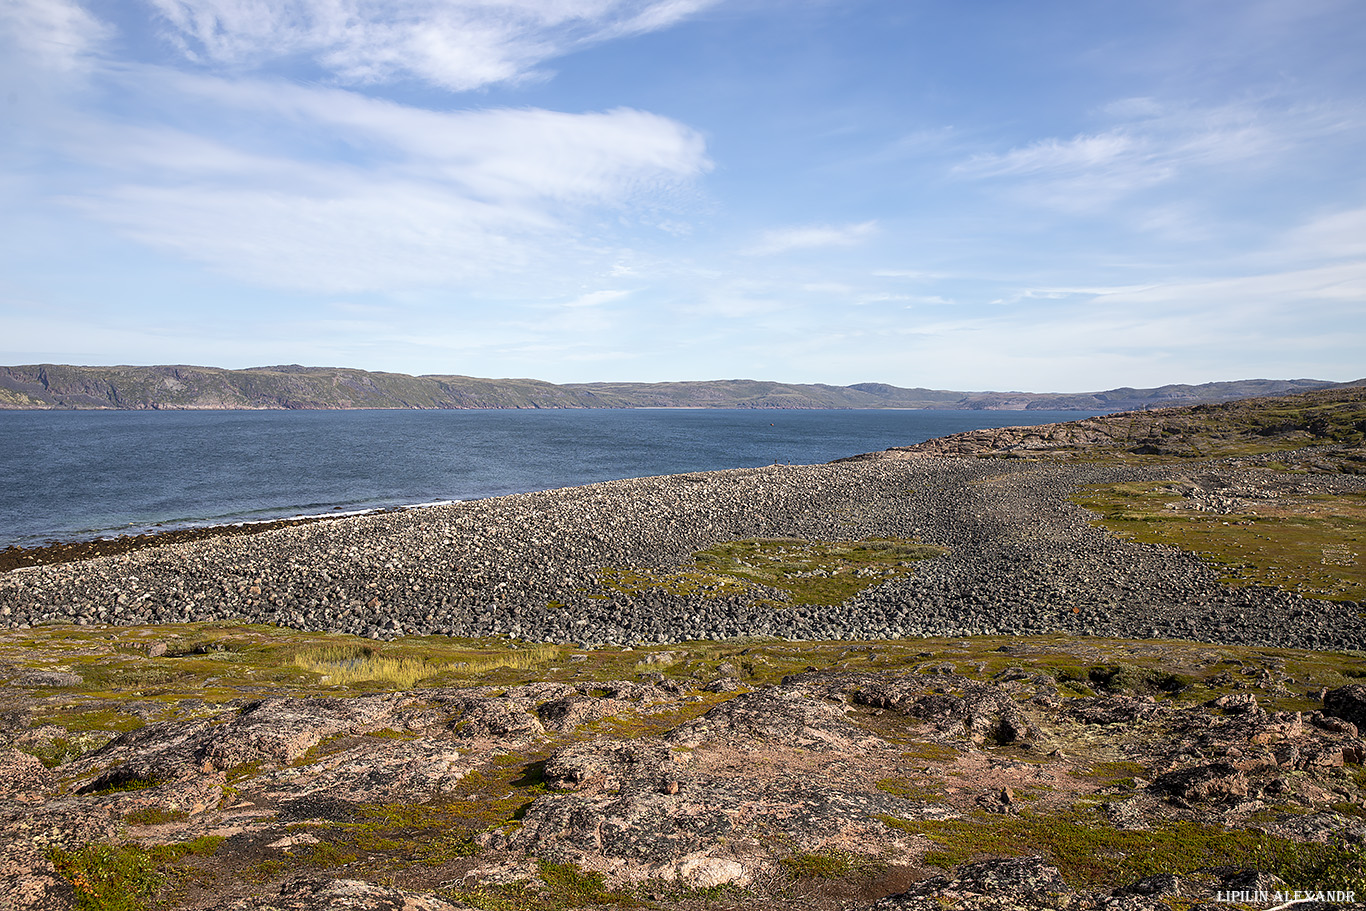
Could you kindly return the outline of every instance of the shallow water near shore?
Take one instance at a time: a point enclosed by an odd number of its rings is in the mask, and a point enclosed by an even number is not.
[[[818,463],[973,429],[1074,420],[1094,413],[1067,411],[942,411],[605,409],[524,411],[0,412],[0,546],[32,546],[55,540],[85,540],[109,535],[385,508],[557,488],[617,479],[769,465]]]

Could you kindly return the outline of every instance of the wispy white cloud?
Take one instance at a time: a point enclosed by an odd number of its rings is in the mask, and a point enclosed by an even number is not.
[[[1030,203],[1071,212],[1100,210],[1135,193],[1181,180],[1213,175],[1222,180],[1250,173],[1264,173],[1327,134],[1345,129],[1345,112],[1276,106],[1269,103],[1238,103],[1206,108],[1163,106],[1151,98],[1126,99],[1106,107],[1104,114],[1124,121],[1102,131],[1066,138],[1049,137],[1002,153],[983,153],[972,156],[952,169],[958,177],[995,182]]]
[[[872,272],[872,276],[884,278],[896,278],[916,280],[932,280],[946,277],[945,273],[923,270],[891,269],[879,269]]]
[[[273,116],[297,134],[320,129],[379,164],[419,170],[462,186],[481,198],[540,196],[568,199],[617,197],[634,188],[658,190],[665,184],[697,176],[711,168],[702,135],[676,121],[647,112],[622,107],[604,112],[572,113],[533,109],[489,109],[442,112],[408,106],[343,90],[265,81],[178,77],[174,85],[187,95],[258,116]]]
[[[65,197],[69,204],[145,243],[259,284],[335,292],[382,290],[471,280],[523,269],[534,259],[528,245],[560,238],[559,255],[572,256],[574,244],[565,240],[589,208],[660,201],[711,166],[698,133],[668,118],[630,109],[574,114],[532,109],[436,112],[365,97],[346,90],[248,80],[237,82],[143,71],[136,78],[157,81],[159,89],[234,123],[246,117],[262,128],[242,137],[227,127],[220,138],[161,125],[137,127],[91,119],[67,128],[65,154],[111,176],[113,182]],[[320,138],[352,150],[342,161],[319,162],[311,151]]]
[[[566,52],[616,37],[663,29],[713,4],[717,0],[278,0],[150,0],[165,20],[169,36],[191,60],[246,68],[277,57],[306,56],[344,82],[365,83],[413,78],[453,90],[469,90],[492,84],[536,77],[536,66]]]
[[[575,308],[598,307],[624,299],[630,296],[631,292],[626,290],[605,289],[597,291],[589,292],[561,305],[568,308]]]
[[[978,155],[959,167],[960,171],[980,177],[994,177],[1026,174],[1053,173],[1067,174],[1099,168],[1111,168],[1118,162],[1135,157],[1138,144],[1132,137],[1116,130],[1105,134],[1074,137],[1069,140],[1047,139],[998,155]]]
[[[756,244],[745,251],[750,255],[770,255],[793,250],[826,247],[845,247],[858,245],[876,233],[877,221],[867,221],[858,224],[801,226],[772,230],[764,233]]]
[[[1366,208],[1355,208],[1350,210],[1321,214],[1288,232],[1280,249],[1283,255],[1298,258],[1306,258],[1316,261],[1350,258],[1366,259]]]
[[[27,61],[47,69],[70,71],[84,68],[112,33],[112,29],[72,0],[5,0],[0,6],[0,34],[13,53],[23,54]]]

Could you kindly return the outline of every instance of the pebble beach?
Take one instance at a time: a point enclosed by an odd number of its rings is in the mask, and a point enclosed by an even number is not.
[[[22,628],[48,623],[129,625],[209,621],[255,622],[388,639],[404,635],[501,636],[531,641],[623,645],[758,636],[813,640],[1056,633],[1323,649],[1366,649],[1363,604],[1313,599],[1267,586],[1226,586],[1212,566],[1175,548],[1125,542],[1090,524],[1094,516],[1067,498],[1086,484],[1163,478],[1170,468],[889,454],[836,464],[769,467],[643,478],[277,528],[251,535],[217,536],[70,563],[11,570],[0,577],[0,626]],[[840,606],[771,605],[740,597],[687,596],[660,590],[626,593],[602,588],[596,572],[603,567],[670,569],[709,545],[738,539],[787,537],[817,540],[916,539],[948,548],[946,555],[918,562],[912,573],[865,590]],[[1353,490],[1366,489],[1361,478],[1339,477],[1322,482]]]

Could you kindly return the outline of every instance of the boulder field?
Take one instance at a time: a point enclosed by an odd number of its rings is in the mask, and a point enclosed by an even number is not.
[[[779,466],[628,480],[280,528],[254,535],[217,537],[78,562],[23,569],[0,575],[0,625],[21,628],[53,622],[135,624],[237,620],[385,638],[403,635],[504,636],[533,641],[627,644],[764,636],[814,640],[949,635],[1066,633],[1333,649],[1366,649],[1360,603],[1310,598],[1278,587],[1225,585],[1217,568],[1181,549],[1123,541],[1092,525],[1095,515],[1068,500],[1088,484],[1182,478],[1184,467],[956,457],[897,458],[893,453],[860,461],[810,466]],[[602,577],[603,568],[679,569],[698,551],[721,542],[763,537],[845,542],[872,537],[911,539],[942,547],[945,553],[838,604],[785,604],[762,598],[613,586]],[[1243,459],[1202,464],[1203,483],[1217,487],[1255,487],[1272,474]],[[1361,494],[1366,476],[1319,474],[1294,481],[1311,494]]]

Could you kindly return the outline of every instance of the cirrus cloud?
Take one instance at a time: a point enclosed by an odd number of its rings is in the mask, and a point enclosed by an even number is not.
[[[69,128],[62,141],[64,155],[110,178],[63,197],[66,204],[140,242],[256,284],[337,293],[376,291],[474,281],[546,266],[555,255],[570,260],[591,245],[585,227],[596,223],[591,211],[640,203],[667,204],[670,194],[710,168],[703,140],[695,131],[668,118],[628,108],[578,114],[535,109],[426,110],[333,88],[249,80],[230,82],[213,77],[170,75],[153,69],[128,78],[155,82],[163,98],[172,94],[227,125],[213,129],[129,124],[91,118]],[[312,151],[319,140],[350,150],[341,158],[321,162]],[[263,129],[241,136],[231,125],[247,119]]]
[[[751,255],[771,255],[798,249],[829,247],[846,247],[858,245],[877,232],[877,221],[871,220],[861,223],[842,225],[819,225],[791,227],[766,231],[756,244],[745,251]]]
[[[346,83],[372,83],[410,77],[458,92],[533,77],[539,64],[566,52],[625,35],[663,29],[713,4],[716,0],[358,0],[151,0],[167,25],[167,37],[190,59],[216,65],[251,67],[276,58],[305,57]]]

